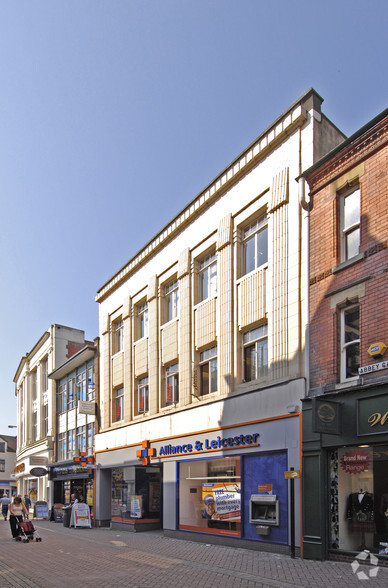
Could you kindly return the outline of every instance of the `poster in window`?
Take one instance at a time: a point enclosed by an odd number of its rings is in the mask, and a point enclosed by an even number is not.
[[[136,496],[131,496],[130,501],[130,517],[133,518],[142,518],[142,496],[140,495],[134,495]]]
[[[202,499],[203,503],[202,518],[206,519],[236,521],[240,521],[241,513],[241,490],[240,483],[220,483],[206,483],[202,485]]]

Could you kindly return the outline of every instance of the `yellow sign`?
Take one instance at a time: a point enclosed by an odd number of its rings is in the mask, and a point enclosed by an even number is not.
[[[378,358],[382,357],[386,350],[387,350],[387,346],[382,342],[378,342],[376,343],[372,343],[368,349],[368,353],[373,357],[377,357]]]
[[[284,474],[285,479],[290,479],[299,478],[301,477],[300,472],[300,470],[291,470],[289,471],[285,471]]]

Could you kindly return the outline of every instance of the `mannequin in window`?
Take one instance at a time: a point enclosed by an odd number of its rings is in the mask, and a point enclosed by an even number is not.
[[[348,498],[346,517],[351,521],[353,532],[362,531],[365,533],[375,532],[373,495],[361,488],[359,492],[351,493]]]
[[[388,532],[388,493],[381,495],[380,509],[380,513],[384,520],[386,529]]]

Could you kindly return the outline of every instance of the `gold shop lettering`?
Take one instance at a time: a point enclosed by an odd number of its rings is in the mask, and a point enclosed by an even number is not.
[[[388,419],[388,411],[384,414],[378,412],[371,414],[368,419],[368,422],[370,425],[372,427],[378,424],[383,425],[385,424]]]

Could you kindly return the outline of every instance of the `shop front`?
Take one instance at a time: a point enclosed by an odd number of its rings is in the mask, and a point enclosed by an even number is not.
[[[73,461],[49,464],[50,480],[53,482],[54,490],[53,504],[58,504],[69,505],[73,494],[81,501],[87,503],[90,508],[90,512],[93,513],[94,499],[94,465],[80,466]]]
[[[304,557],[315,559],[344,559],[366,549],[372,553],[385,558],[388,554],[388,395],[383,386],[338,394],[328,394],[304,401],[303,420],[303,485]]]
[[[300,503],[299,480],[296,480],[295,505],[290,503],[289,481],[284,475],[291,467],[300,470],[299,415],[287,415],[280,418],[221,428],[154,440],[145,440],[139,445],[96,452],[97,470],[97,503],[100,510],[109,487],[112,493],[110,524],[112,528],[123,528],[127,525],[133,525],[132,530],[144,530],[150,524],[159,522],[166,535],[207,542],[234,544],[283,553],[290,553],[291,531],[291,508],[296,513],[294,530],[297,550],[300,545]]]

